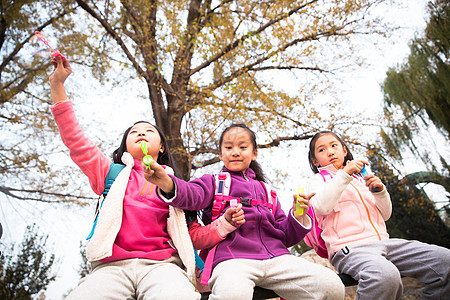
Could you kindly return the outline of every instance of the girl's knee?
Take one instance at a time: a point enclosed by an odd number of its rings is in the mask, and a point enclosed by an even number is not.
[[[194,300],[198,300],[201,298],[200,294],[192,290],[182,290],[174,288],[169,291],[166,291],[161,297],[157,297],[157,299],[174,300],[185,299]]]
[[[322,299],[344,299],[345,297],[345,287],[340,278],[337,274],[330,270],[327,277],[322,277],[320,284],[321,288],[324,292],[324,298]]]

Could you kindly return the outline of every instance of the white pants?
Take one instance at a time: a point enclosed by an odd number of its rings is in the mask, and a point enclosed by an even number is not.
[[[344,286],[338,276],[331,270],[318,264],[312,263],[294,255],[285,255],[265,260],[237,259],[232,259],[219,263],[214,269],[211,277],[208,283],[212,290],[209,300],[237,299],[241,300],[252,299],[254,286],[257,286],[275,291],[281,297],[287,300],[302,299],[326,299],[330,300],[335,299],[344,299],[345,293]]]
[[[101,300],[110,299],[125,300],[123,299],[150,300],[177,300],[181,299],[200,300],[200,294],[195,291],[195,287],[190,283],[184,270],[176,264],[180,259],[173,257],[169,259],[161,261],[157,261],[145,259],[129,259],[105,263],[96,264],[91,272],[81,280],[79,284],[69,295],[66,300],[79,299],[96,299]]]

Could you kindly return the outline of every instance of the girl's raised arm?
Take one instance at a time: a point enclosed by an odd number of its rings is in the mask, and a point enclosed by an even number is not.
[[[67,99],[67,95],[64,87],[64,83],[67,78],[72,72],[70,65],[67,59],[60,57],[62,56],[58,56],[52,59],[52,63],[55,67],[54,71],[50,75],[49,77],[53,104],[63,101]]]

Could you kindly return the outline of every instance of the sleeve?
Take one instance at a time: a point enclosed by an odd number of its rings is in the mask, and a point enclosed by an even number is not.
[[[278,198],[277,207],[275,215],[275,222],[274,227],[281,230],[285,236],[285,243],[286,247],[290,247],[300,242],[306,235],[311,229],[312,220],[309,217],[310,224],[309,228],[304,226],[304,225],[297,221],[293,215],[292,209],[290,209],[287,215],[283,212],[280,202]]]
[[[203,249],[210,248],[225,239],[227,235],[237,229],[237,228],[228,223],[223,216],[222,216],[210,224],[203,226],[196,220],[191,224],[189,228],[189,232],[194,248],[198,250]]]
[[[215,184],[214,175],[206,174],[201,177],[187,182],[172,175],[169,175],[172,179],[174,183],[174,193],[169,195],[163,193],[159,186],[157,189],[157,194],[160,200],[161,200],[167,204],[187,210],[194,211],[203,209],[209,206],[212,202],[214,198]]]
[[[314,208],[316,214],[323,215],[328,215],[333,209],[337,204],[344,191],[352,180],[352,176],[348,175],[345,171],[339,170],[333,178],[326,182],[325,183],[321,175],[317,174],[312,177],[308,185],[308,193],[317,193],[311,199],[311,204]]]
[[[392,204],[390,196],[388,192],[387,191],[386,187],[384,187],[383,191],[374,193],[373,194],[375,200],[375,204],[377,208],[380,212],[385,222],[386,221],[387,221],[390,217],[392,213]]]
[[[97,146],[90,141],[85,135],[78,122],[74,112],[72,102],[68,100],[53,105],[51,109],[60,133],[61,138],[63,142],[69,149],[71,159],[78,165],[84,174],[88,177],[91,187],[96,194],[100,195],[104,189],[104,182],[112,162],[99,150]]]

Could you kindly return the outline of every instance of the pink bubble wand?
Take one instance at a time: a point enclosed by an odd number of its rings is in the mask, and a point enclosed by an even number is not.
[[[50,48],[51,52],[51,54],[55,59],[57,56],[61,56],[64,60],[65,58],[57,49],[53,49],[49,44],[47,40],[39,31],[35,31],[35,36],[40,40],[46,45]]]

